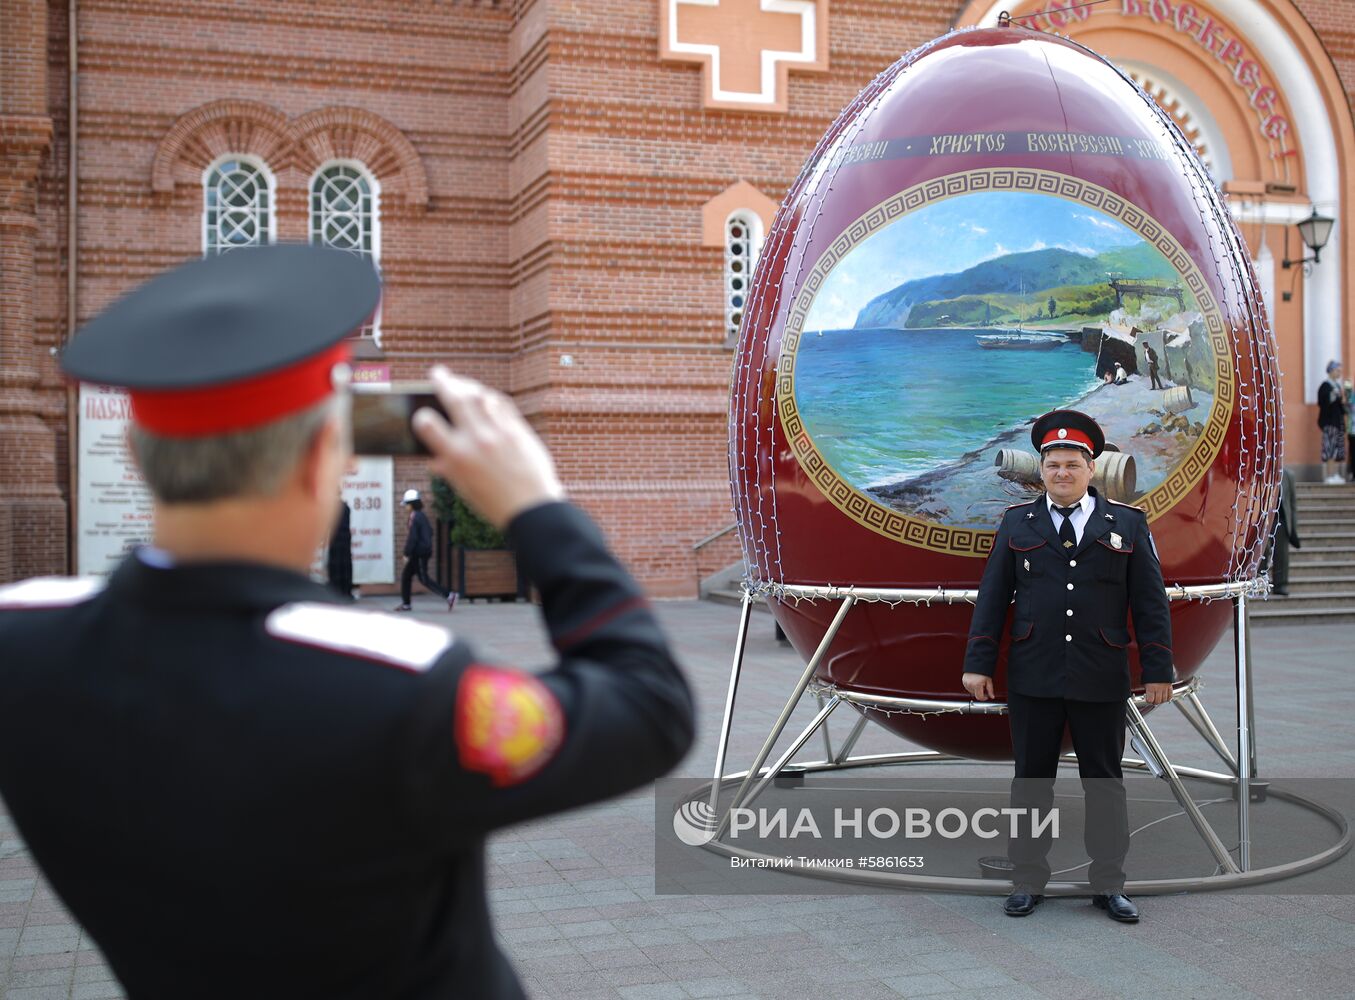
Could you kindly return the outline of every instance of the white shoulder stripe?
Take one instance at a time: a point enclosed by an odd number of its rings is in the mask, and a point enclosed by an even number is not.
[[[266,631],[276,638],[379,662],[418,672],[426,672],[455,640],[449,631],[434,625],[378,612],[367,612],[321,603],[296,603],[277,608],[265,620]]]
[[[29,609],[70,606],[87,601],[105,587],[105,579],[96,577],[62,577],[52,576],[30,578],[0,588],[0,609]]]

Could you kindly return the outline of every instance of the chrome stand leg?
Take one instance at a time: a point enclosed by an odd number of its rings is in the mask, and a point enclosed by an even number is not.
[[[1155,759],[1172,790],[1174,796],[1185,811],[1218,863],[1228,873],[1238,873],[1238,867],[1226,848],[1189,794],[1175,768],[1170,762],[1136,706],[1131,699],[1126,703],[1129,727],[1139,746]]]
[[[1250,784],[1252,769],[1251,723],[1252,719],[1249,637],[1248,632],[1247,597],[1239,593],[1234,599],[1234,624],[1237,703],[1237,760],[1239,764],[1237,772],[1239,847],[1239,861],[1242,872],[1250,870],[1250,828],[1249,824]]]
[[[750,591],[745,587],[738,632],[725,703],[724,714],[717,749],[712,786],[709,803],[713,815],[716,810],[723,777],[736,694],[749,627],[753,599]]]
[[[1237,772],[1237,762],[1232,752],[1208,715],[1196,693],[1192,692],[1176,699],[1173,703],[1210,747],[1214,750],[1235,775]]]
[[[862,714],[851,731],[836,757],[830,758],[834,764],[842,764],[848,759],[858,740],[865,728],[869,720],[867,716]]]
[[[737,800],[733,805],[747,809],[784,768],[818,728],[824,724],[829,716],[841,701],[839,697],[831,696],[813,719],[762,777],[745,798]],[[716,834],[723,833],[723,826]]]
[[[829,648],[847,614],[855,603],[855,595],[848,594],[844,599],[827,631],[805,669],[731,802],[730,809],[741,802],[750,785],[755,779],[798,704]],[[727,809],[714,835],[717,839],[727,827],[731,813]]]
[[[825,749],[825,761],[830,761],[834,758],[828,725],[826,719],[821,728],[822,735]],[[824,700],[821,694],[816,692],[815,699],[821,712],[824,705]]]

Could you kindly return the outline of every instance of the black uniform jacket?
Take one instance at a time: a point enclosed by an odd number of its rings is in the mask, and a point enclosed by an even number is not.
[[[363,998],[519,998],[523,991],[492,935],[485,892],[484,837],[497,827],[612,796],[648,782],[676,765],[693,740],[692,698],[637,584],[608,553],[595,526],[573,506],[551,503],[518,516],[507,533],[538,590],[559,663],[539,675],[482,664],[468,644],[430,623],[334,605],[331,591],[289,571],[244,564],[189,565],[161,570],[129,557],[98,594],[79,580],[32,581],[0,590],[0,790],[23,836],[63,901],[99,944],[132,998]]]
[[[1093,701],[1123,700],[1130,695],[1127,614],[1131,609],[1144,683],[1174,680],[1169,610],[1160,565],[1149,535],[1146,513],[1137,508],[1104,500],[1091,489],[1096,501],[1077,547],[1065,554],[1045,498],[1009,508],[1004,515],[982,577],[967,646],[964,671],[993,676],[1009,605],[1015,595],[1006,689],[1028,696]]]
[[[430,556],[433,551],[433,535],[431,525],[427,517],[422,510],[415,510],[410,521],[403,552],[406,557],[421,557]]]

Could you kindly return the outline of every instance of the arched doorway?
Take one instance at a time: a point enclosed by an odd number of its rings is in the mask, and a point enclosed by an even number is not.
[[[1349,166],[1355,153],[1355,131],[1345,90],[1314,29],[1289,0],[1212,0],[1208,3],[1173,0],[1111,0],[1077,8],[1078,0],[970,0],[956,21],[956,27],[996,25],[1003,10],[1030,26],[1062,33],[1096,50],[1130,74],[1177,120],[1225,191],[1253,255],[1270,310],[1286,380],[1286,465],[1314,465],[1318,439],[1313,417],[1316,392],[1328,359],[1352,355],[1352,340],[1345,326],[1355,275],[1355,238],[1345,216],[1355,197]],[[1282,265],[1307,253],[1292,225],[1315,209],[1339,220],[1319,265],[1307,272]]]

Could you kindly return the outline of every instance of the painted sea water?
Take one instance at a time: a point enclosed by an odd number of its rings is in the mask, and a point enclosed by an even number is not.
[[[839,329],[807,332],[801,339],[796,362],[795,392],[798,409],[816,446],[843,479],[860,489],[893,484],[932,472],[1049,410],[1071,403],[1098,385],[1091,357],[1074,342],[1046,351],[981,349],[974,336],[993,330],[948,328],[944,329]]]

